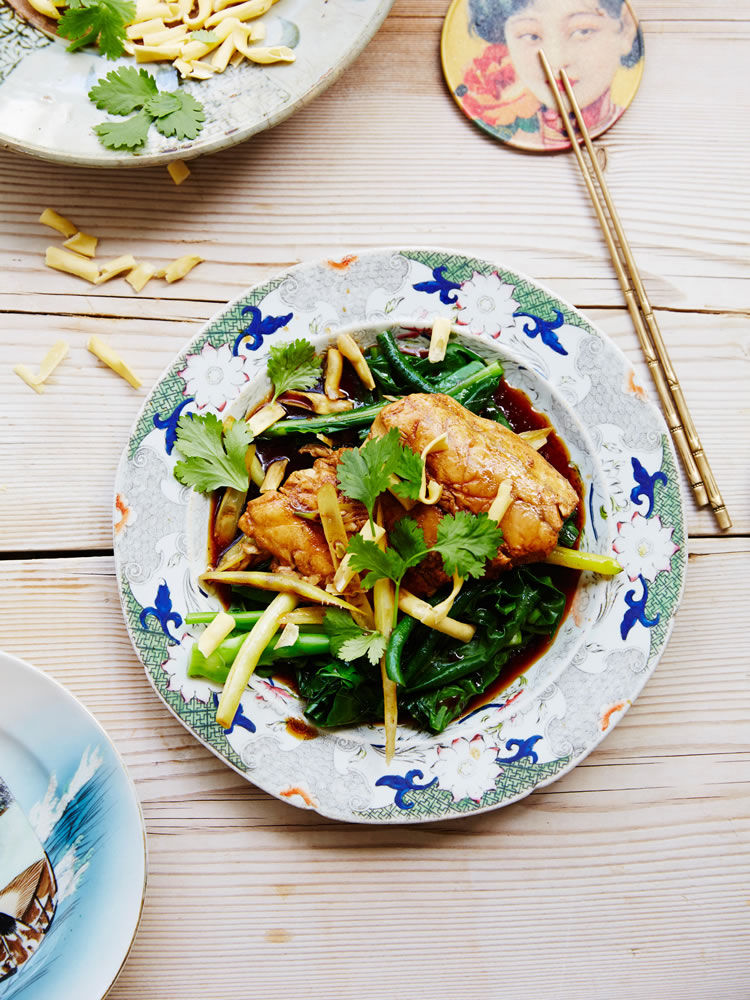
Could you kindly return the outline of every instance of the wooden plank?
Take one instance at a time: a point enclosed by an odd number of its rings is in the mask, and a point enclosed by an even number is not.
[[[636,988],[666,1000],[721,995],[740,998],[750,986],[745,947],[750,923],[750,756],[746,731],[750,700],[746,674],[747,539],[707,539],[694,542],[684,602],[664,658],[635,705],[598,750],[568,776],[514,806],[480,816],[412,829],[356,827],[333,823],[270,798],[219,763],[172,718],[152,691],[126,637],[109,557],[0,562],[0,645],[56,676],[95,713],[121,750],[143,802],[149,838],[149,885],[141,932],[113,996],[115,1000],[216,997],[243,1000],[251,993],[272,1000],[303,992],[313,1000],[351,1000],[352,995],[452,999],[459,993],[493,998],[532,995],[543,1000],[599,1000],[604,976],[608,996],[630,1000]]]
[[[246,144],[196,163],[189,182],[176,189],[163,169],[103,171],[78,170],[0,154],[0,199],[4,204],[0,229],[0,308],[11,308],[16,296],[73,295],[81,298],[80,313],[91,310],[92,289],[72,277],[47,271],[40,264],[51,235],[35,223],[41,208],[51,204],[102,239],[102,257],[129,251],[160,263],[193,249],[208,260],[181,285],[150,284],[141,296],[223,302],[276,267],[319,256],[336,257],[365,246],[432,244],[454,246],[501,260],[558,288],[567,297],[584,306],[621,305],[622,297],[574,164],[569,157],[531,157],[504,149],[468,124],[446,94],[437,57],[442,5],[397,6],[369,47],[333,88],[286,122]],[[744,247],[750,226],[750,209],[742,194],[750,179],[750,136],[743,126],[750,111],[750,93],[735,82],[743,77],[750,22],[736,19],[728,3],[716,8],[727,21],[684,21],[679,15],[689,7],[652,3],[646,24],[648,55],[642,90],[626,117],[604,138],[610,183],[654,303],[667,308],[744,310],[750,297]],[[713,135],[718,115],[732,141],[721,146],[694,137]],[[131,298],[133,294],[121,279],[107,286],[105,294]]]
[[[0,446],[0,530],[0,551],[40,551],[111,548],[111,508],[115,471],[132,423],[149,387],[200,326],[200,322],[59,315],[46,321],[29,314],[6,315],[3,341],[0,345],[0,390],[9,414]],[[734,533],[750,531],[750,492],[736,456],[744,454],[750,434],[750,415],[746,395],[750,349],[750,327],[743,317],[663,313],[658,318],[705,447],[735,523]],[[20,361],[36,365],[53,340],[60,336],[71,342],[71,353],[51,379],[43,395],[34,394],[10,369]],[[590,316],[624,350],[638,371],[640,383],[650,391],[650,381],[628,315],[620,310],[591,311]],[[124,355],[144,382],[145,389],[136,391],[88,354],[84,344],[92,333],[101,334]],[[690,529],[694,534],[717,531],[708,510],[697,510],[683,489]]]

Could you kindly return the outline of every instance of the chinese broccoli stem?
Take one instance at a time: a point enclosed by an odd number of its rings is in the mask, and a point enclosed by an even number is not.
[[[227,638],[209,657],[205,657],[197,648],[197,644],[192,647],[187,673],[191,677],[203,677],[218,684],[224,684],[232,664],[247,636],[247,632],[240,632]],[[267,666],[284,659],[325,655],[330,652],[330,641],[326,635],[314,633],[300,633],[294,644],[280,649],[274,649],[274,640],[262,653],[258,662],[258,666]]]
[[[369,406],[360,407],[343,413],[309,418],[287,418],[276,423],[264,432],[263,437],[279,437],[297,433],[333,433],[370,426],[387,402],[383,401]],[[446,394],[461,401],[467,394],[467,389],[475,390],[480,383],[499,380],[503,373],[501,362],[494,362],[468,378],[446,390]],[[435,391],[431,386],[430,391]]]

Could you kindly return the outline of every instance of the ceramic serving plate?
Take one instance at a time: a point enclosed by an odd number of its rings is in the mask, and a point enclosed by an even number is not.
[[[52,37],[20,16],[5,0],[0,0],[0,145],[50,160],[76,165],[107,167],[151,166],[177,159],[186,159],[228,147],[280,122],[329,86],[366,45],[385,18],[394,0],[279,0],[262,19],[267,29],[265,45],[287,45],[295,50],[295,63],[262,66],[245,63],[205,81],[186,81],[179,85],[204,105],[207,121],[195,141],[164,138],[154,128],[140,153],[107,151],[91,128],[108,117],[87,99],[90,88],[111,70],[136,63],[130,56],[110,61],[91,49],[68,54],[65,41]],[[144,68],[155,75],[160,90],[172,90],[178,86],[178,73],[167,63],[152,63]]]
[[[64,688],[31,665],[0,652],[0,951],[0,999],[12,1000],[101,1000],[111,987],[129,952],[140,919],[146,876],[145,839],[142,818],[135,791],[118,754],[97,722]]]
[[[684,522],[675,459],[667,429],[622,353],[580,313],[537,284],[494,263],[441,249],[381,250],[296,267],[246,292],[212,319],[159,379],[136,421],[116,477],[115,552],[121,597],[128,629],[151,682],[170,710],[210,749],[248,779],[275,796],[337,819],[374,823],[418,822],[474,813],[511,803],[569,770],[599,743],[634,701],[664,649],[683,587],[686,559]],[[219,606],[199,589],[196,576],[205,569],[209,502],[173,479],[175,428],[183,412],[238,414],[267,392],[266,362],[269,345],[304,336],[321,349],[344,328],[367,346],[384,327],[428,327],[438,314],[449,315],[460,338],[489,359],[502,359],[507,381],[525,391],[537,409],[549,415],[581,473],[585,490],[584,549],[616,555],[625,571],[611,580],[583,573],[570,611],[549,651],[493,702],[476,708],[436,737],[400,724],[396,755],[386,765],[381,726],[311,732],[299,725],[305,705],[280,682],[253,678],[230,729],[222,730],[214,720],[218,692],[210,683],[186,677],[188,652],[198,632],[183,624],[187,612]]]

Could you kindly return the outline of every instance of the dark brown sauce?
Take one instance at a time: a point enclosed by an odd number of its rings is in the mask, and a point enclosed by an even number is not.
[[[565,596],[565,607],[556,632],[550,637],[536,636],[506,664],[496,681],[483,693],[475,697],[466,708],[464,715],[469,714],[483,705],[494,701],[538,659],[550,648],[559,630],[570,611],[580,575],[579,571],[547,564],[547,572],[552,582]],[[528,397],[520,390],[511,386],[501,377],[495,395],[495,403],[516,433],[553,426],[551,420],[543,413],[534,409]],[[578,470],[572,463],[566,446],[553,429],[540,453],[573,487],[580,499],[576,512],[576,525],[580,534],[583,524],[583,484]]]

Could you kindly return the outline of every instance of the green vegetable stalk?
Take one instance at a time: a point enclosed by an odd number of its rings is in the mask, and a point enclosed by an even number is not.
[[[336,433],[370,426],[387,402],[383,401],[372,405],[357,408],[343,413],[309,418],[284,419],[273,425],[264,432],[263,437],[281,437],[296,433],[316,434],[321,433]],[[491,394],[498,380],[504,374],[501,362],[494,362],[449,389],[445,393],[465,405],[473,405],[484,395]],[[435,392],[434,385],[424,391]]]
[[[218,684],[225,684],[231,666],[247,636],[246,632],[234,633],[219,646],[209,657],[205,657],[198,649],[197,644],[193,646],[187,672],[189,677],[203,677]],[[327,655],[330,650],[330,643],[327,636],[319,633],[301,633],[294,644],[277,650],[273,644],[264,651],[259,660],[259,666],[267,666],[282,660]]]

